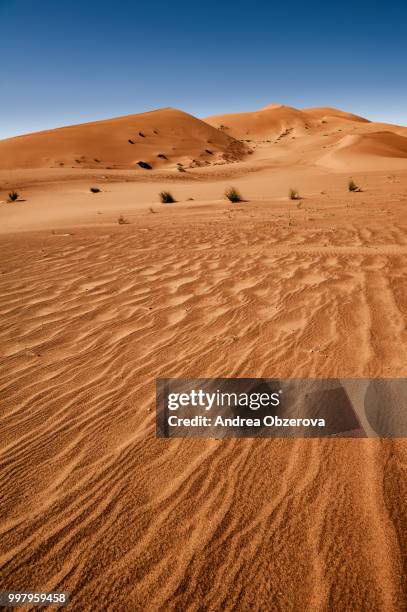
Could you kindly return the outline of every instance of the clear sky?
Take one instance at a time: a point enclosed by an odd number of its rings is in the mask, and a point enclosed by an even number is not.
[[[407,0],[370,1],[296,0],[263,1],[163,0],[0,0],[0,138],[63,125],[140,112],[167,106],[177,107],[200,117],[212,114],[253,110],[274,102],[300,107],[332,105],[377,120],[407,124]]]

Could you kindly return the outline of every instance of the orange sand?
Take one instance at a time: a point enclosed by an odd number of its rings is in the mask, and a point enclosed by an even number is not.
[[[296,110],[275,105],[260,112],[210,118],[211,126],[178,111],[167,110],[0,141],[0,483],[0,589],[70,590],[75,610],[398,610],[406,609],[406,536],[407,444],[402,440],[156,440],[155,435],[155,377],[242,376],[253,377],[406,376],[407,262],[407,128],[370,123],[333,109]],[[240,189],[247,202],[232,206],[222,195],[229,184]],[[168,188],[179,202],[170,206],[159,203],[158,192]],[[364,189],[359,194],[346,191],[350,175]],[[290,186],[300,190],[301,203],[287,199]],[[138,159],[154,162],[152,171],[135,167]],[[20,192],[20,202],[6,202],[10,189]],[[147,134],[131,146],[126,140],[138,134],[138,127]],[[168,160],[155,161],[158,152],[171,153]],[[103,192],[91,195],[89,186],[98,185]],[[121,226],[116,221],[121,214],[130,222]]]

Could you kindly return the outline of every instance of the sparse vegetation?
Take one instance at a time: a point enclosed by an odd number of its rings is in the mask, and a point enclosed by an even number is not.
[[[128,139],[129,144],[133,144],[132,145],[134,144],[134,141],[131,139]]]
[[[230,187],[225,191],[225,195],[228,200],[233,203],[243,202],[243,198],[239,191],[235,188],[234,187]]]
[[[17,201],[19,197],[19,193],[13,190],[8,195],[8,201],[11,202]]]
[[[361,188],[357,185],[353,179],[349,179],[348,184],[348,191],[351,192],[360,192],[361,190]]]
[[[141,168],[146,169],[152,169],[152,166],[148,163],[143,161],[139,161],[138,164]]]
[[[118,224],[123,225],[123,224],[127,224],[130,222],[122,215],[120,215],[118,219]]]
[[[97,193],[101,192],[101,189],[95,186],[91,187],[90,186],[90,191],[93,193]]]
[[[291,188],[289,190],[289,198],[292,200],[300,200],[301,198],[297,189]]]
[[[165,159],[166,160],[168,159],[166,155],[161,153],[160,153],[156,156],[159,158]]]
[[[145,135],[141,132],[139,132],[139,136],[145,138]]]
[[[186,172],[186,169],[182,166],[179,165],[177,168],[179,172]]]
[[[213,153],[211,150],[207,149],[205,149],[205,152],[208,154],[212,155]]]
[[[167,203],[165,204],[171,203],[175,203],[176,201],[170,192],[166,191],[162,191],[159,195],[161,203]]]

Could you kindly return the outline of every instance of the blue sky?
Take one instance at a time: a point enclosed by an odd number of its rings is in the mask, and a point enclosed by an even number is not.
[[[300,107],[331,105],[378,120],[407,124],[407,2],[397,0],[389,2],[309,1],[227,2],[208,0],[149,1],[65,0],[0,0],[1,49],[0,58],[0,138],[63,125],[140,112],[166,106],[178,107],[197,116],[257,109],[274,102]]]

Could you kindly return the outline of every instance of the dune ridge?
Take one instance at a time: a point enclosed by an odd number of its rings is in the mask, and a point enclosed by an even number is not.
[[[330,107],[317,107],[313,108],[308,108],[304,109],[304,113],[313,117],[321,120],[326,119],[330,117],[343,119],[364,123],[371,123],[368,119],[355,114],[343,111],[342,110]]]

